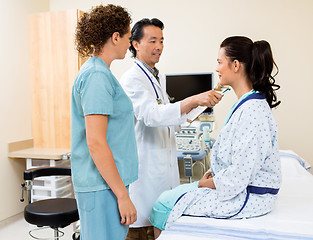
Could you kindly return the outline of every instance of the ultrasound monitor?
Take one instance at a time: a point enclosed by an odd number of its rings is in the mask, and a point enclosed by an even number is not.
[[[213,75],[212,71],[207,73],[197,73],[175,74],[165,74],[166,80],[166,90],[170,98],[170,102],[173,103],[184,99],[190,96],[214,89],[213,88]],[[204,113],[210,114],[213,113],[213,108],[211,107],[205,110]]]

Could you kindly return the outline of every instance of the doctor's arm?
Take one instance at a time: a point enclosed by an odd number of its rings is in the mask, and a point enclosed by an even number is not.
[[[194,95],[183,100],[182,99],[181,106],[181,114],[187,113],[191,111],[194,108],[201,106],[213,107],[214,106],[222,99],[223,95],[215,91],[211,90],[206,92],[205,92],[195,95]]]
[[[118,202],[118,206],[121,218],[121,224],[129,225],[133,223],[137,220],[137,213],[135,208],[129,197],[128,192],[119,174],[114,160],[113,155],[108,145],[106,138],[108,119],[108,115],[85,115],[86,129],[86,134],[87,142],[91,156],[96,166],[100,173],[103,178],[107,183],[116,196]]]

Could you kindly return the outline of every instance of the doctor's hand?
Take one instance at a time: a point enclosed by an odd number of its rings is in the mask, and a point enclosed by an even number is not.
[[[134,223],[137,219],[137,212],[135,207],[129,197],[129,195],[127,195],[127,196],[119,198],[118,199],[118,206],[121,218],[121,224],[125,225],[129,225]]]
[[[222,99],[223,95],[215,91],[211,90],[206,92],[205,92],[195,95],[194,97],[196,101],[197,105],[204,106],[212,107],[214,106]]]
[[[194,95],[183,100],[182,99],[181,106],[181,114],[190,112],[193,108],[195,108],[199,106],[203,106],[212,107],[214,106],[222,99],[223,95],[215,91],[212,90],[205,92],[195,95]]]
[[[200,180],[198,186],[200,188],[204,187],[214,189],[216,189],[213,179],[213,176],[211,172],[207,172]]]

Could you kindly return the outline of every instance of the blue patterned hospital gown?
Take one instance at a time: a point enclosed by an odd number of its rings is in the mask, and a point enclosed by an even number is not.
[[[197,188],[188,192],[179,200],[170,213],[166,224],[166,228],[172,225],[181,215],[202,216],[217,218],[227,218],[237,213],[242,207],[246,197],[246,189],[248,185],[273,188],[279,188],[281,181],[277,126],[270,108],[265,99],[252,99],[242,104],[234,113],[228,122],[221,131],[216,142],[213,147],[211,155],[211,169],[214,176],[215,190],[207,188]],[[271,194],[257,195],[259,194],[250,194],[247,204],[241,212],[233,218],[253,217],[263,215],[269,212],[273,209],[276,196]]]

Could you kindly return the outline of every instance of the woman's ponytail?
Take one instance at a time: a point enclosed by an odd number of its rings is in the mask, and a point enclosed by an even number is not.
[[[263,41],[257,41],[253,43],[251,53],[251,58],[250,69],[248,70],[250,79],[252,82],[254,90],[259,91],[265,94],[268,103],[271,108],[278,106],[282,102],[277,101],[277,97],[274,90],[277,90],[281,87],[275,83],[274,77],[278,74],[278,68],[275,62],[274,62],[272,53],[270,45],[267,41],[261,40]],[[273,77],[272,72],[274,65],[277,71]]]

